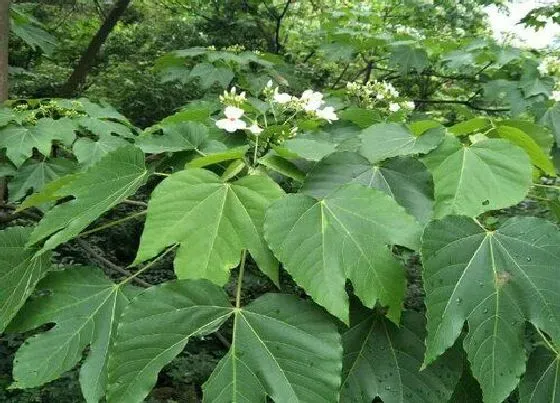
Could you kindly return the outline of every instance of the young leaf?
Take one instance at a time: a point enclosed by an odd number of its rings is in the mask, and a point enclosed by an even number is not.
[[[25,245],[30,235],[31,231],[31,227],[13,227],[0,231],[0,278],[2,285],[0,288],[0,333],[2,333],[8,324],[24,303],[27,298],[33,291],[37,283],[46,273],[51,268],[50,259],[50,254],[46,253],[39,257],[34,257],[35,249],[31,248],[27,249]]]
[[[560,258],[560,233],[554,224],[537,218],[510,219],[496,231],[487,231],[465,216],[448,216],[442,220],[430,222],[424,233],[422,249],[428,323],[428,332],[425,364],[429,363],[453,344],[463,328],[464,321],[468,320],[469,332],[463,343],[470,362],[473,374],[481,385],[485,403],[502,402],[517,385],[518,379],[525,369],[526,358],[523,343],[525,321],[529,321],[547,333],[555,340],[560,340],[560,316],[557,290],[560,286],[560,271],[557,264]]]
[[[376,398],[382,399],[384,403],[418,402],[447,403],[461,374],[462,366],[461,355],[457,349],[450,350],[438,363],[420,371],[424,355],[425,321],[423,315],[410,311],[404,312],[400,328],[380,315],[376,315],[370,310],[357,303],[352,305],[350,327],[343,335],[344,357],[343,378],[340,402],[372,401]]]
[[[312,171],[307,176],[301,191],[318,199],[324,197],[344,184],[353,182],[381,190],[391,196],[421,223],[425,223],[431,218],[433,206],[433,187],[430,175],[423,164],[414,159],[407,157],[390,159],[380,164],[373,164],[357,153],[342,152],[330,155],[326,157],[313,167]]]
[[[418,154],[425,154],[438,146],[443,141],[445,133],[444,128],[436,128],[428,129],[425,133],[418,137],[412,134],[409,129],[402,125],[392,123],[388,124],[385,123],[381,124],[377,124],[363,130],[361,135],[362,145],[359,152],[371,162],[375,163],[391,157]]]
[[[191,337],[200,336],[215,332],[232,314],[233,310],[225,293],[218,287],[204,280],[190,280],[168,282],[162,285],[151,287],[135,298],[125,310],[120,318],[115,342],[110,351],[109,362],[109,382],[107,396],[108,402],[129,403],[142,401],[156,383],[158,372],[181,352]]]
[[[74,171],[77,167],[74,161],[64,158],[54,158],[46,160],[40,161],[32,159],[25,162],[18,170],[11,181],[8,184],[9,201],[15,201],[20,200],[26,196],[27,192],[31,189],[35,192],[38,192],[48,183]]]
[[[303,194],[292,194],[274,203],[267,212],[265,223],[265,235],[272,250],[297,283],[311,295],[314,300],[343,321],[348,323],[348,297],[345,290],[346,279],[351,280],[356,294],[366,306],[373,307],[377,300],[389,309],[388,315],[396,324],[400,315],[405,283],[403,269],[386,246],[396,244],[412,248],[417,247],[420,229],[415,219],[409,215],[392,198],[380,191],[357,184],[349,184],[343,186],[320,201]]]
[[[265,176],[255,175],[242,178],[232,183],[225,183],[216,175],[200,168],[193,168],[170,175],[154,190],[148,209],[146,222],[135,261],[139,263],[155,256],[166,247],[177,243],[181,244],[175,258],[175,271],[178,278],[205,278],[221,286],[227,282],[230,270],[239,264],[241,249],[248,249],[262,271],[274,281],[278,281],[278,265],[262,236],[265,210],[271,202],[281,197],[283,192],[272,180]]]
[[[33,231],[29,244],[34,244],[50,236],[45,242],[41,251],[50,250],[76,236],[103,213],[122,201],[135,192],[143,182],[147,173],[144,163],[144,155],[141,150],[132,146],[127,146],[108,154],[74,180],[59,189],[55,194],[60,198],[73,195],[73,200],[57,205],[47,212],[44,217]]]
[[[28,302],[12,322],[9,330],[21,332],[30,330],[47,323],[56,323],[55,327],[48,331],[31,337],[17,350],[14,364],[13,375],[14,379],[13,388],[30,388],[40,386],[59,377],[65,372],[71,369],[81,360],[84,349],[89,346],[89,353],[80,370],[80,381],[82,392],[88,402],[98,402],[105,393],[107,378],[107,353],[116,329],[116,319],[129,301],[129,295],[123,287],[115,285],[98,269],[87,267],[70,267],[63,271],[52,272],[38,285],[38,289],[49,290],[49,294],[38,297]],[[130,289],[130,296],[136,291]]]
[[[488,139],[476,143],[468,147],[464,145],[443,160],[439,166],[432,171],[435,191],[435,217],[440,218],[448,214],[462,214],[474,217],[484,212],[508,207],[523,200],[531,185],[532,179],[532,167],[528,156],[523,150],[507,141],[500,139]]]
[[[265,402],[268,395],[274,402],[337,402],[340,383],[340,372],[342,368],[342,348],[339,335],[333,322],[322,310],[310,303],[298,300],[294,296],[275,294],[268,294],[259,298],[246,307],[236,312],[233,330],[233,337],[230,351],[220,362],[209,379],[203,386],[204,402],[221,403],[242,401],[253,402]]]
[[[558,390],[560,386],[560,357],[555,353],[544,347],[537,347],[532,353],[527,364],[527,371],[521,381],[519,387],[519,399],[520,403],[539,403],[543,402],[552,403],[560,403],[560,394]]]

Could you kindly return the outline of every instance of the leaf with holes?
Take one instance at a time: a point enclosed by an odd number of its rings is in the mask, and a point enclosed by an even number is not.
[[[32,292],[37,284],[51,267],[50,260],[50,254],[46,253],[39,257],[33,257],[37,249],[32,248],[28,249],[24,247],[31,233],[31,228],[27,227],[13,227],[0,231],[0,280],[2,284],[0,288],[0,334],[4,330]]]
[[[167,177],[155,190],[149,203],[146,222],[135,261],[137,263],[150,259],[170,245],[180,244],[174,263],[177,278],[205,278],[217,284],[223,285],[228,281],[230,270],[238,265],[242,249],[248,249],[261,270],[275,282],[278,282],[278,263],[268,248],[262,234],[265,211],[269,204],[282,196],[283,192],[270,178],[259,175],[248,176],[231,183],[225,183],[214,173],[198,168],[190,168]]]
[[[498,139],[488,139],[476,143],[470,146],[459,147],[446,157],[441,159],[441,163],[436,168],[432,168],[435,196],[435,217],[440,218],[448,214],[462,214],[474,217],[484,212],[508,207],[523,200],[531,185],[532,179],[532,166],[528,156],[523,150],[506,140]]]
[[[526,354],[524,348],[525,320],[530,322],[551,336],[553,340],[560,340],[560,302],[557,291],[560,287],[560,270],[557,264],[560,258],[560,233],[554,224],[535,218],[512,218],[495,231],[486,231],[471,219],[463,216],[448,216],[442,220],[430,222],[423,235],[422,253],[424,265],[423,273],[428,322],[428,331],[425,363],[428,364],[453,344],[461,332],[464,322],[468,321],[469,331],[463,343],[474,375],[481,385],[485,403],[502,402],[517,385],[518,379],[525,370]]]
[[[404,313],[399,327],[357,303],[352,305],[350,327],[343,333],[344,357],[343,378],[340,402],[374,401],[378,397],[386,403],[418,402],[447,403],[461,374],[462,367],[461,354],[457,349],[452,349],[436,363],[421,371],[424,353],[425,321],[423,315],[410,311]]]
[[[357,153],[344,152],[336,153],[326,157],[317,164],[307,176],[301,191],[316,198],[324,197],[344,184],[353,182],[381,190],[390,195],[411,214],[416,217],[419,222],[424,223],[430,219],[433,207],[433,187],[430,175],[423,164],[410,157],[397,157],[374,165]]]
[[[89,267],[69,267],[62,271],[51,272],[36,288],[49,291],[48,295],[39,296],[28,302],[12,322],[9,330],[21,332],[30,330],[49,323],[55,323],[54,327],[46,332],[30,337],[16,352],[13,372],[14,381],[12,388],[31,388],[40,386],[59,377],[65,372],[71,369],[81,360],[84,349],[89,348],[89,352],[80,369],[80,383],[83,395],[88,402],[98,402],[105,393],[107,378],[107,362],[109,346],[113,340],[116,327],[116,319],[137,290],[131,287],[117,286],[98,269]]]
[[[348,324],[348,298],[345,288],[346,278],[351,281],[356,294],[366,306],[373,307],[376,302],[388,307],[388,316],[397,324],[400,315],[405,285],[404,271],[387,246],[396,244],[412,248],[417,248],[421,229],[415,219],[411,216],[388,195],[380,191],[357,184],[347,184],[320,200],[301,194],[292,194],[274,203],[267,212],[265,223],[265,235],[269,245],[277,257],[298,284],[319,304]]]
[[[33,231],[29,244],[34,244],[48,237],[45,242],[41,251],[49,250],[75,237],[102,214],[124,200],[138,189],[145,179],[147,173],[144,162],[144,154],[138,148],[127,146],[108,154],[74,180],[57,190],[56,195],[60,198],[74,196],[72,200],[57,205],[47,212],[43,218]]]

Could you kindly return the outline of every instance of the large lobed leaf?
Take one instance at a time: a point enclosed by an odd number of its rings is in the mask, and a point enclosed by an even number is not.
[[[55,191],[57,198],[73,196],[72,200],[57,205],[47,212],[44,217],[33,231],[29,244],[35,244],[48,237],[40,251],[50,250],[78,235],[85,228],[102,214],[124,200],[138,189],[145,179],[147,172],[144,162],[144,155],[141,150],[132,146],[125,146],[107,155],[85,172]]]
[[[357,184],[347,184],[320,200],[301,194],[291,194],[273,204],[268,210],[265,222],[265,235],[272,250],[297,283],[318,303],[330,312],[348,324],[348,297],[345,290],[346,278],[351,281],[356,294],[366,306],[371,307],[378,301],[389,309],[388,316],[398,324],[405,285],[404,271],[387,246],[396,244],[412,248],[418,247],[420,227],[414,218],[406,213],[391,197],[380,191]]]
[[[428,332],[425,362],[427,365],[452,345],[461,332],[464,321],[468,321],[469,329],[464,345],[474,375],[481,385],[485,403],[502,402],[517,385],[518,379],[525,371],[524,328],[527,320],[549,335],[557,342],[560,338],[560,270],[557,265],[560,258],[560,233],[554,224],[535,218],[510,219],[496,231],[487,231],[472,220],[463,216],[449,216],[444,219],[430,223],[424,232],[422,249],[428,323]]]
[[[204,278],[221,285],[227,282],[230,270],[238,265],[242,249],[247,249],[262,271],[274,281],[278,282],[278,264],[265,242],[262,234],[265,210],[271,202],[282,196],[283,192],[270,178],[259,175],[248,176],[231,183],[225,183],[216,175],[204,169],[192,168],[174,174],[168,177],[155,189],[149,202],[146,222],[135,261],[139,263],[155,256],[169,245],[180,244],[175,259],[175,271],[178,278]]]
[[[28,302],[18,314],[10,326],[10,330],[21,332],[30,330],[49,323],[57,324],[50,330],[31,337],[16,352],[13,373],[14,381],[12,388],[30,388],[40,386],[59,377],[65,372],[71,369],[81,360],[84,349],[89,346],[89,353],[80,370],[80,382],[83,394],[88,402],[98,402],[105,394],[107,378],[107,363],[109,347],[113,339],[116,328],[116,320],[129,301],[129,297],[137,291],[113,284],[99,269],[87,267],[70,267],[63,271],[52,272],[37,287],[44,291],[49,291],[49,295],[42,295]]]

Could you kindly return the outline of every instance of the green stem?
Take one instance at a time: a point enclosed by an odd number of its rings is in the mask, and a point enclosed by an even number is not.
[[[236,308],[240,308],[241,304],[241,295],[242,283],[244,275],[246,259],[247,252],[244,248],[241,253],[241,259],[239,269],[239,273],[237,282],[236,299]]]
[[[547,338],[540,330],[540,329],[535,326],[535,328],[538,333],[541,337],[549,349],[553,352],[558,356],[559,356],[559,354],[557,350],[555,348],[550,342]]]
[[[169,248],[160,255],[133,274],[130,276],[122,280],[117,286],[121,286],[127,283],[138,276],[139,275],[153,266],[159,261],[164,258],[167,254],[173,250],[174,250],[177,245],[173,245],[173,246]]]
[[[257,165],[258,149],[258,140],[259,138],[257,134],[256,136],[255,143],[254,156],[253,161],[253,165],[255,166]]]
[[[170,174],[157,172],[153,172],[152,174],[158,176],[162,176],[166,177],[170,176]]]
[[[556,190],[560,190],[560,186],[556,185],[553,185],[539,184],[534,183],[533,186],[543,187],[547,188],[551,188]]]
[[[133,219],[139,216],[144,215],[147,213],[147,209],[142,211],[138,212],[126,217],[113,221],[110,222],[103,225],[87,231],[82,232],[79,236],[79,237],[83,237],[102,230],[118,225],[123,222]]]

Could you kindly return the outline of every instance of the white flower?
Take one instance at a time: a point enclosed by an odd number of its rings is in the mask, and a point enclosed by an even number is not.
[[[262,128],[257,125],[257,123],[253,123],[252,125],[248,127],[248,129],[251,133],[255,135],[259,135],[263,130]]]
[[[557,90],[553,91],[551,97],[549,98],[555,101],[560,102],[560,90]]]
[[[308,112],[315,111],[319,109],[324,103],[323,98],[323,94],[320,92],[315,92],[309,89],[303,92],[300,100],[302,101],[304,110]]]
[[[400,110],[401,108],[399,104],[397,103],[389,103],[389,108],[388,108],[390,112],[396,112]]]
[[[278,92],[278,88],[276,88],[274,92],[274,98],[273,96],[274,101],[280,104],[284,104],[289,102],[292,101],[293,97],[287,93],[280,93]]]
[[[412,101],[408,101],[403,103],[402,102],[402,107],[403,107],[410,110],[414,110],[415,108],[415,103]]]
[[[246,122],[240,119],[244,115],[244,110],[233,106],[227,106],[224,111],[225,119],[221,119],[216,122],[216,126],[229,132],[234,132],[237,130],[248,128]]]
[[[548,72],[548,63],[547,63],[544,61],[538,65],[538,70],[541,75],[546,75]]]
[[[335,114],[334,107],[324,107],[326,108],[316,110],[315,113],[317,117],[327,120],[330,124],[332,121],[337,120],[339,119],[337,115]]]
[[[273,84],[273,81],[271,80],[269,80],[266,85],[267,88],[272,88]]]

